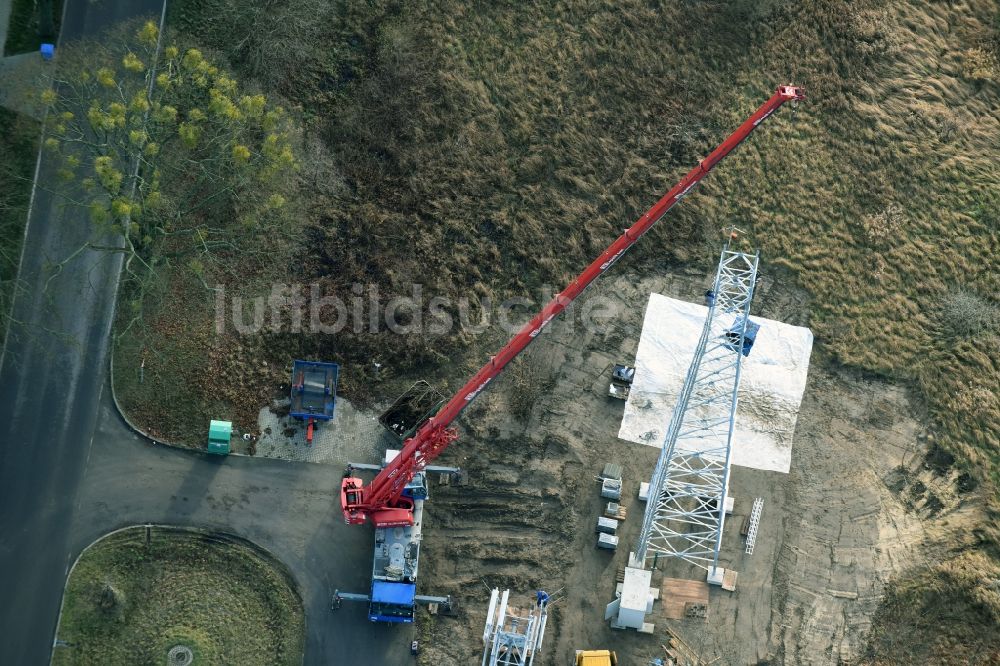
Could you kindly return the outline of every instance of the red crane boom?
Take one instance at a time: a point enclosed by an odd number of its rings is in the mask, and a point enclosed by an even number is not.
[[[378,528],[413,524],[412,501],[402,495],[403,489],[413,476],[439,455],[457,436],[457,431],[449,426],[459,415],[507,365],[531,343],[548,323],[559,314],[633,245],[647,231],[725,157],[747,138],[756,127],[787,101],[804,99],[804,90],[794,86],[782,86],[711,153],[689,172],[662,198],[619,237],[570,284],[543,307],[537,315],[520,329],[500,351],[494,356],[432,417],[425,422],[412,437],[405,441],[402,450],[366,487],[348,471],[342,482],[341,501],[345,521],[350,524],[363,524],[370,517]]]

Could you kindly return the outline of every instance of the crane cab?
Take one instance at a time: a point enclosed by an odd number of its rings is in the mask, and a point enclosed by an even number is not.
[[[341,505],[346,524],[364,524],[367,518],[367,514],[365,510],[361,508],[364,504],[364,496],[363,483],[361,479],[347,476],[342,480],[341,493]]]
[[[414,500],[424,500],[427,496],[427,486],[420,482],[419,487],[411,490],[414,495],[400,497],[395,506],[391,506],[378,509],[370,509],[365,506],[365,494],[364,483],[359,479],[348,476],[340,483],[340,507],[344,514],[344,522],[350,525],[363,525],[371,518],[376,527],[407,527],[413,524],[413,508]]]
[[[412,583],[399,582],[380,580],[373,580],[371,596],[369,607],[369,620],[373,622],[384,622],[393,624],[406,623],[413,623],[415,610],[414,598],[416,585]]]

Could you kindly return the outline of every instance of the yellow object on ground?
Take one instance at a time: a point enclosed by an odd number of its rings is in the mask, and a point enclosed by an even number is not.
[[[617,666],[617,659],[614,651],[604,650],[590,650],[586,651],[578,651],[576,655],[576,666]]]

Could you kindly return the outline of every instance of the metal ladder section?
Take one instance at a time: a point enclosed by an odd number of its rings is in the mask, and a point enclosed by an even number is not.
[[[484,648],[482,666],[532,666],[537,651],[541,651],[547,619],[547,603],[532,603],[526,614],[508,606],[510,591],[505,589],[502,594],[495,587],[491,592],[491,598],[483,635]]]
[[[763,505],[763,498],[756,498],[754,501],[750,518],[747,536],[746,549],[745,553],[749,555],[753,553],[756,538]]]

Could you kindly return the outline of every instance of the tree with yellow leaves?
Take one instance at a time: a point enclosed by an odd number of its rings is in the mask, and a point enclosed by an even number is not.
[[[243,93],[234,78],[200,51],[168,43],[151,20],[115,38],[63,48],[60,69],[41,98],[48,107],[44,145],[56,161],[67,199],[86,208],[97,240],[117,233],[124,241],[122,245],[95,240],[91,245],[127,253],[126,274],[144,292],[164,264],[186,266],[204,279],[220,258],[242,253],[263,255],[271,244],[297,226],[288,224],[295,185],[294,123],[283,107],[272,105],[263,95]]]

